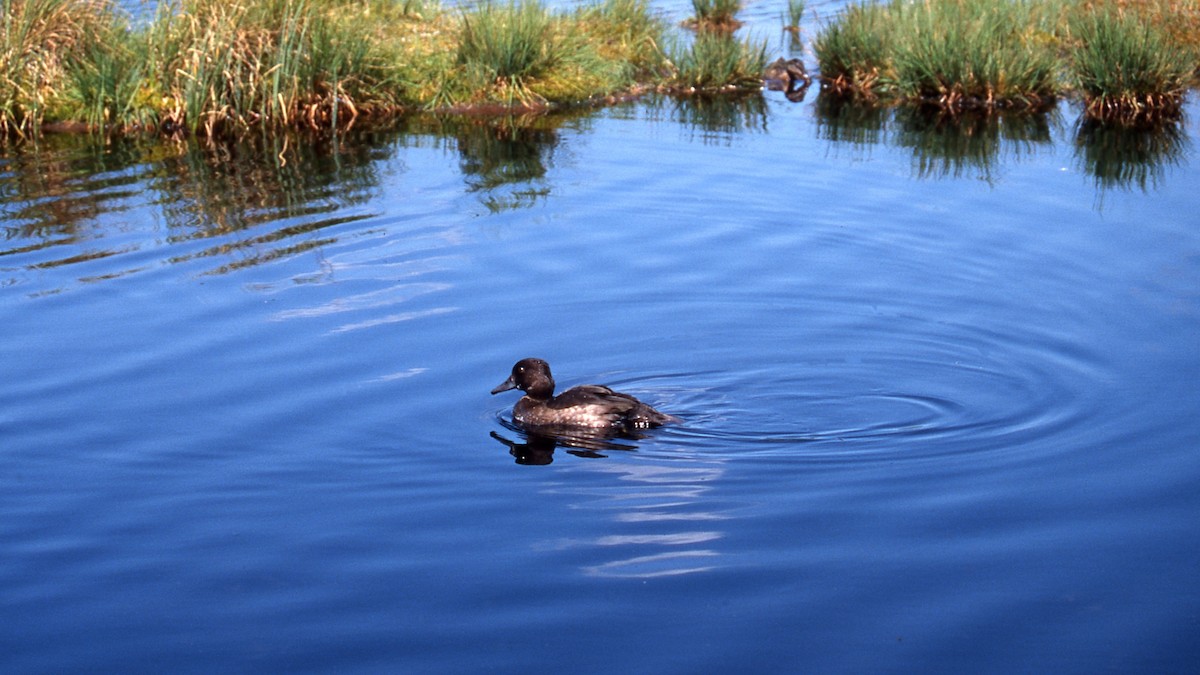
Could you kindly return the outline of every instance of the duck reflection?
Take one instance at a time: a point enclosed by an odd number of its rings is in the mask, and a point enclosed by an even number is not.
[[[561,447],[569,454],[586,458],[615,457],[604,462],[565,462],[541,488],[543,494],[589,513],[587,529],[574,529],[542,540],[537,546],[548,550],[569,551],[568,558],[578,562],[580,571],[587,576],[645,579],[707,573],[726,565],[722,543],[734,514],[711,495],[724,477],[724,458],[707,458],[690,451],[685,441],[672,442],[669,457],[647,443],[646,452],[621,460],[613,452],[631,452],[638,447],[633,441],[656,434],[620,433],[573,429],[559,435],[539,427],[535,432],[499,415],[498,419],[516,440],[492,430],[489,436],[505,446],[518,464],[547,465],[553,461],[555,450]]]
[[[592,429],[573,427],[539,427],[535,430],[499,417],[499,423],[520,439],[514,441],[494,431],[490,432],[491,437],[506,446],[518,465],[547,465],[552,463],[555,450],[561,445],[567,453],[577,457],[594,459],[609,457],[606,453],[635,451],[638,445],[627,442],[642,439],[645,435],[637,432],[609,429]]]

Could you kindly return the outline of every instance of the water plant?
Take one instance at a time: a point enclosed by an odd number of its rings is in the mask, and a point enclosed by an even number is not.
[[[838,19],[824,26],[813,42],[822,76],[822,86],[835,92],[873,99],[877,93],[884,93],[893,79],[891,58],[897,17],[903,15],[904,5],[894,1],[891,5],[867,4],[850,4]]]
[[[1197,69],[1199,49],[1187,45],[1200,41],[1200,3],[1195,0],[1124,0],[1120,2],[1072,0],[1044,3],[1027,0],[924,0],[914,3],[893,0],[885,4],[852,4],[835,20],[824,27],[814,42],[826,90],[889,103],[908,102],[935,106],[951,112],[974,109],[1041,108],[1072,86],[1083,92],[1090,115],[1114,118],[1136,116],[1149,109],[1172,115],[1177,110],[1188,75]]]
[[[181,7],[160,11],[148,32],[150,61],[157,74],[155,84],[161,91],[160,111],[166,127],[202,129],[209,135],[224,127],[243,128],[263,124],[327,126],[357,115],[360,107],[380,106],[395,102],[398,88],[379,42],[362,37],[370,31],[366,10],[343,7],[335,14],[329,4],[304,0],[253,0],[231,3],[214,0],[185,0]]]
[[[787,0],[786,13],[784,17],[784,30],[794,33],[798,33],[805,9],[805,0]]]
[[[132,127],[152,127],[156,122],[152,101],[147,99],[148,92],[145,87],[147,62],[142,42],[131,39],[128,27],[124,21],[117,20],[110,23],[96,26],[97,33],[90,36],[73,55],[64,74],[66,87],[61,91],[59,117],[76,120],[93,129],[107,126]]]
[[[732,31],[741,26],[741,22],[734,17],[741,8],[741,0],[692,0],[692,5],[695,13],[693,17],[686,21],[685,25],[700,30]]]
[[[151,20],[132,23],[109,0],[0,0],[0,136],[33,134],[45,120],[61,128],[185,130],[210,135],[278,125],[314,128],[343,127],[361,118],[413,110],[527,112],[607,100],[652,89],[680,92],[757,90],[766,60],[766,43],[731,39],[740,0],[695,0],[697,34],[671,35],[646,0],[596,0],[566,12],[551,12],[538,0],[486,0],[445,10],[434,0],[165,0]],[[825,90],[888,103],[930,104],[951,112],[1041,106],[1065,90],[1080,92],[1094,118],[1143,120],[1151,110],[1177,114],[1185,83],[1200,63],[1200,0],[883,0],[851,5],[819,31],[814,41]],[[795,28],[804,12],[804,0],[788,0],[786,21]]]
[[[929,0],[911,4],[894,0],[887,4],[851,5],[839,19],[824,28],[814,43],[827,89],[871,99],[878,97],[888,101],[909,101],[934,105],[950,111],[977,108],[1038,107],[1051,100],[1056,90],[1057,59],[1053,39],[1049,39],[1042,23],[1048,10],[1025,0]]]
[[[110,25],[115,19],[112,7],[103,0],[80,2],[69,0],[0,0],[0,129],[0,133],[24,135],[35,131],[49,111],[61,104],[63,83],[68,81],[71,64],[86,61],[84,54],[97,43],[97,37],[110,32]]]
[[[665,23],[651,12],[649,0],[601,0],[581,7],[577,14],[580,28],[595,41],[599,53],[605,58],[625,62],[633,69],[635,78],[649,79],[662,66],[663,54],[660,46],[665,30]]]
[[[1182,48],[1166,39],[1164,33],[1138,13],[1107,5],[1071,21],[1072,41],[1070,51],[1073,76],[1085,99],[1087,115],[1098,120],[1129,125],[1155,122],[1160,119],[1177,117],[1188,80],[1195,66]]]
[[[1034,11],[1031,2],[1018,0],[932,0],[914,6],[901,14],[903,33],[895,33],[893,59],[897,93],[904,98],[933,104],[945,109],[1012,107],[1038,107],[1053,97],[1055,90],[1056,55],[1050,45],[1032,30]]]
[[[532,108],[544,107],[550,101],[577,100],[609,93],[632,84],[634,75],[642,69],[634,62],[650,58],[646,48],[655,42],[646,34],[653,30],[645,4],[625,1],[614,1],[589,9],[587,23],[553,15],[535,0],[512,1],[500,6],[487,2],[464,14],[458,42],[457,63],[463,76],[459,87],[446,97],[452,102],[498,99],[508,105],[518,104]],[[596,40],[589,28],[607,33],[609,40]],[[607,55],[600,47],[608,47]]]
[[[541,4],[533,0],[520,3],[511,0],[506,4],[497,4],[487,1],[463,15],[457,53],[458,62],[468,67],[485,70],[487,76],[518,83],[524,78],[535,77],[546,71],[558,56],[551,48],[551,15]]]
[[[738,39],[726,33],[703,31],[688,45],[676,44],[668,51],[675,70],[669,80],[669,88],[674,91],[705,92],[757,89],[761,87],[761,76],[767,60],[767,45],[765,41],[755,41],[749,38]]]

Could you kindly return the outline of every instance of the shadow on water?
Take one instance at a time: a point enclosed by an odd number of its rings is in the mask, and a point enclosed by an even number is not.
[[[991,181],[1003,163],[1052,147],[1053,132],[1059,123],[1056,111],[1034,113],[1018,112],[993,114],[969,113],[952,116],[921,108],[891,109],[852,101],[842,97],[821,93],[816,104],[818,136],[837,145],[847,144],[857,152],[868,152],[872,146],[885,144],[912,150],[913,176],[920,179],[958,178],[969,172]]]
[[[1081,170],[1094,178],[1096,186],[1101,189],[1139,189],[1145,192],[1157,188],[1165,177],[1168,168],[1181,166],[1189,148],[1189,142],[1180,120],[1171,120],[1151,127],[1139,128],[1116,127],[1088,119],[1083,119],[1076,125],[1074,141],[1077,164]]]
[[[535,206],[553,192],[551,175],[564,126],[584,132],[592,119],[586,110],[567,115],[523,117],[412,116],[389,128],[330,136],[284,133],[222,141],[168,140],[136,136],[106,139],[82,135],[51,136],[37,142],[0,148],[0,215],[4,245],[0,250],[0,284],[15,285],[23,272],[109,260],[97,270],[78,268],[80,282],[125,276],[152,267],[141,254],[135,266],[123,261],[151,246],[170,247],[154,264],[216,262],[199,273],[217,275],[320,249],[339,241],[339,226],[372,216],[362,208],[379,195],[381,164],[399,148],[420,147],[456,152],[465,189],[492,213]],[[653,117],[661,115],[700,132],[706,143],[766,129],[766,105],[760,95],[732,99],[657,100],[644,109]],[[151,210],[135,227],[152,227],[151,238],[110,224],[111,214],[138,209]]]
[[[220,274],[320,248],[338,240],[335,235],[322,232],[363,217],[352,210],[372,199],[380,182],[370,143],[336,143],[326,138],[287,135],[225,143],[194,142],[158,162],[150,184],[163,194],[157,204],[170,231],[169,243],[181,243],[193,240],[217,240],[211,245],[170,256],[169,262],[176,263],[212,257],[224,261],[206,273]]]
[[[817,137],[835,144],[843,144],[860,149],[885,143],[887,126],[890,115],[889,109],[878,106],[859,104],[840,96],[831,96],[823,93],[817,97],[815,106],[816,128]]]
[[[765,133],[768,127],[768,104],[759,91],[748,94],[736,96],[707,96],[699,95],[686,98],[664,97],[648,97],[638,107],[647,118],[654,121],[667,121],[679,124],[691,132],[692,137],[707,145],[725,145],[736,135],[754,133]]]
[[[836,147],[849,146],[853,151],[866,154],[872,147],[890,145],[912,150],[914,177],[923,179],[958,178],[969,172],[991,181],[1005,163],[1052,147],[1064,126],[1058,107],[1044,112],[972,113],[950,116],[917,108],[883,108],[824,93],[818,97],[815,108],[818,136]],[[1173,120],[1148,128],[1116,127],[1081,118],[1076,124],[1073,142],[1079,170],[1093,177],[1099,189],[1139,189],[1147,192],[1160,186],[1168,168],[1181,166],[1189,150],[1189,141],[1181,120]]]
[[[461,159],[460,164],[470,191],[483,193],[482,202],[493,212],[526,208],[535,204],[550,193],[549,183],[546,179],[547,166],[553,164],[553,153],[559,139],[557,129],[501,124],[465,129],[455,134]],[[500,194],[500,188],[515,186],[506,194]]]
[[[144,153],[143,146],[129,139],[102,144],[80,136],[53,136],[5,153],[0,174],[0,217],[4,222],[4,240],[40,239],[46,242],[63,242],[82,235],[88,223],[107,210],[105,204],[136,193],[137,176],[128,176],[128,170],[139,162]]]
[[[950,116],[909,108],[896,112],[897,130],[892,143],[913,150],[913,174],[920,178],[957,178],[969,171],[991,180],[996,170],[1006,161],[1035,153],[1040,148],[1049,148],[1052,143],[1052,126],[1057,122],[1054,113],[966,114]]]
[[[0,147],[0,285],[15,285],[39,270],[68,266],[82,283],[120,277],[161,265],[191,262],[205,267],[199,274],[220,274],[328,247],[356,228],[340,227],[373,216],[364,209],[378,197],[385,163],[399,148],[426,147],[456,154],[465,191],[492,212],[531,208],[551,195],[563,128],[585,133],[593,118],[588,110],[567,115],[531,117],[410,117],[386,129],[330,137],[292,133],[244,138],[234,142],[180,141],[133,137],[50,136],[37,142]],[[892,110],[854,103],[822,93],[815,102],[816,133],[836,150],[847,146],[855,153],[869,154],[874,147],[891,146],[910,150],[915,178],[957,178],[968,172],[991,181],[1007,162],[1052,148],[1062,126],[1058,113],[939,116],[912,109]],[[1190,144],[1182,124],[1177,121],[1152,129],[1117,129],[1085,121],[1076,125],[1073,141],[1079,170],[1094,177],[1097,188],[1155,189],[1164,179],[1168,169],[1184,162]],[[758,92],[742,97],[651,98],[625,108],[635,116],[681,124],[705,144],[727,144],[742,135],[768,132],[768,102]],[[148,217],[118,218],[112,214],[141,209],[151,211]],[[168,247],[160,258],[147,255],[147,248]]]
[[[101,139],[84,136],[59,136],[6,150],[0,180],[4,248],[0,250],[0,271],[8,275],[111,258],[115,261],[101,272],[77,277],[83,282],[123,276],[146,269],[145,256],[131,256],[142,262],[131,267],[117,258],[166,244],[172,248],[157,262],[171,264],[208,259],[222,260],[209,274],[253,265],[323,245],[333,238],[312,235],[354,217],[344,212],[369,200],[379,184],[373,144],[366,142],[336,143],[326,138],[290,134],[219,143],[138,138]],[[150,217],[115,216],[140,209],[152,211]],[[151,227],[151,238],[136,230]]]
[[[551,192],[546,175],[558,142],[558,129],[568,118],[541,117],[526,124],[522,120],[402,119],[395,127],[334,137],[289,133],[245,137],[233,141],[175,140],[134,136],[107,139],[83,135],[50,136],[35,143],[0,147],[0,286],[20,283],[19,277],[39,269],[69,267],[81,273],[77,281],[95,281],[147,270],[146,255],[133,255],[142,262],[130,267],[125,254],[145,253],[148,248],[167,246],[157,265],[215,261],[199,274],[221,274],[322,248],[339,241],[339,226],[371,217],[364,206],[379,196],[384,161],[402,147],[428,147],[457,153],[466,192],[475,194],[490,211],[528,208]],[[114,226],[114,214],[142,209],[151,213]],[[80,264],[109,260],[97,271],[80,267]]]

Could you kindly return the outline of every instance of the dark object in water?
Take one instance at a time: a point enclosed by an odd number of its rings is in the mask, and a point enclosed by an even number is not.
[[[516,363],[509,378],[491,391],[492,395],[513,389],[519,389],[526,394],[514,405],[513,416],[515,421],[531,427],[579,427],[595,429],[618,429],[625,430],[650,428],[673,422],[679,422],[678,418],[662,413],[632,396],[614,391],[603,385],[581,385],[570,389],[557,396],[553,395],[555,384],[547,361],[535,358],[526,358]]]
[[[807,73],[802,61],[798,59],[787,59],[780,58],[765,68],[763,78],[766,88],[773,91],[784,91],[789,100],[797,100],[803,98],[803,93],[812,81]]]

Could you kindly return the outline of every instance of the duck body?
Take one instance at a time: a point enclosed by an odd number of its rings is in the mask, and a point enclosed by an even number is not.
[[[768,65],[764,71],[763,78],[768,89],[790,92],[807,87],[811,81],[810,77],[807,73],[802,61],[795,59],[786,60],[780,57],[778,60]]]
[[[515,405],[513,411],[514,420],[529,427],[567,427],[601,429],[642,429],[656,427],[679,419],[658,411],[634,397],[601,385],[582,385],[571,388],[557,396],[553,394],[555,385],[548,363],[542,359],[528,358],[515,363],[509,378],[491,391],[492,395],[517,388],[526,394]]]

